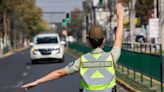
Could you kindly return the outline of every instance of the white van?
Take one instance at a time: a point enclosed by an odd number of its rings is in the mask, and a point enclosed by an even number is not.
[[[31,60],[32,64],[34,64],[38,63],[38,60],[43,59],[57,59],[61,61],[62,63],[64,60],[64,46],[65,42],[61,41],[60,40],[59,35],[55,33],[43,33],[45,34],[41,34],[37,35],[34,39],[34,42],[29,44],[33,46],[32,47],[30,52],[31,56]]]

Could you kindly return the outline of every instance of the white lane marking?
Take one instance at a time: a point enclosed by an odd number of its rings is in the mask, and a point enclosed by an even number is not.
[[[11,88],[17,88],[21,87],[24,83],[23,81],[19,81],[16,85],[11,86]]]
[[[28,72],[23,72],[22,76],[24,77],[28,75]]]
[[[27,66],[26,68],[27,70],[31,69],[31,66]]]
[[[25,54],[25,52],[21,52],[20,54]]]

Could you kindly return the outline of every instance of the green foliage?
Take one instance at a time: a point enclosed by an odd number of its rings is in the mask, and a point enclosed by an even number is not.
[[[2,12],[3,8],[1,4],[0,7],[0,12]]]
[[[77,38],[81,38],[81,34],[83,34],[81,32],[83,28],[82,24],[83,18],[83,17],[82,13],[80,9],[77,8],[71,12],[71,22],[68,27],[70,31],[69,34],[70,34]]]
[[[138,18],[139,16],[141,20],[141,24],[142,22],[143,24],[145,19],[147,24],[148,19],[152,16],[150,16],[152,12],[153,8],[153,1],[151,0],[138,0],[136,3],[136,15]]]
[[[123,6],[128,7],[129,7],[129,2],[130,4],[131,0],[122,0],[122,2]]]
[[[41,9],[36,6],[35,4],[35,0],[1,0],[0,3],[0,13],[6,13],[7,17],[9,20],[9,24],[6,26],[10,29],[11,27],[11,30],[15,29],[17,33],[18,34],[22,32],[24,33],[23,36],[28,37],[32,37],[30,36],[38,33],[41,31],[43,31],[48,30],[47,23],[45,23],[45,22],[42,18],[41,12],[42,13]],[[3,17],[0,17],[0,20],[2,20]],[[0,25],[4,23],[1,21],[0,24]]]
[[[35,31],[29,31],[30,33],[28,34],[31,34],[27,37],[30,39],[32,38],[37,34],[41,33],[45,31],[48,31],[48,27],[46,23],[45,22],[42,22],[38,23],[35,27],[34,25],[32,29]]]
[[[140,18],[141,20],[142,25],[145,21],[147,24],[148,19],[149,19],[153,9],[153,5],[154,1],[152,0],[136,0],[135,10],[136,12],[136,16]],[[129,7],[129,4],[133,1],[131,0],[122,0],[122,4],[123,2],[124,6]]]

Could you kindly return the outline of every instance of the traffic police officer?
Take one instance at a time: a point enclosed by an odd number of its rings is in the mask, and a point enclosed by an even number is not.
[[[102,49],[104,41],[105,42],[104,38],[104,34],[102,29],[100,26],[96,25],[91,26],[91,27],[88,33],[88,40],[90,45],[93,49],[92,51],[82,56],[74,62],[61,69],[56,70],[45,76],[33,82],[24,85],[21,87],[27,89],[35,86],[41,83],[47,82],[48,81],[57,79],[66,75],[74,73],[78,71],[80,71],[81,80],[80,81],[81,86],[84,88],[83,92],[113,92],[116,85],[116,79],[115,81],[116,75],[115,77],[114,63],[116,63],[120,55],[120,51],[122,44],[123,24],[123,7],[119,2],[116,6],[117,16],[117,27],[113,49],[109,52],[104,52]]]

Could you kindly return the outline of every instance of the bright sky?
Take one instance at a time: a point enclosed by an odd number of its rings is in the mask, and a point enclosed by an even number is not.
[[[77,7],[82,8],[82,1],[85,1],[83,0],[36,0],[36,4],[40,7],[41,7],[43,11],[68,11],[73,10],[73,8]]]
[[[38,6],[41,8],[43,12],[69,12],[75,8],[77,7],[81,9],[82,9],[82,1],[85,1],[83,0],[36,0],[37,7]],[[48,21],[46,22],[52,23],[57,22],[57,23],[61,22],[64,17],[65,19],[65,14],[43,14],[44,19]]]

